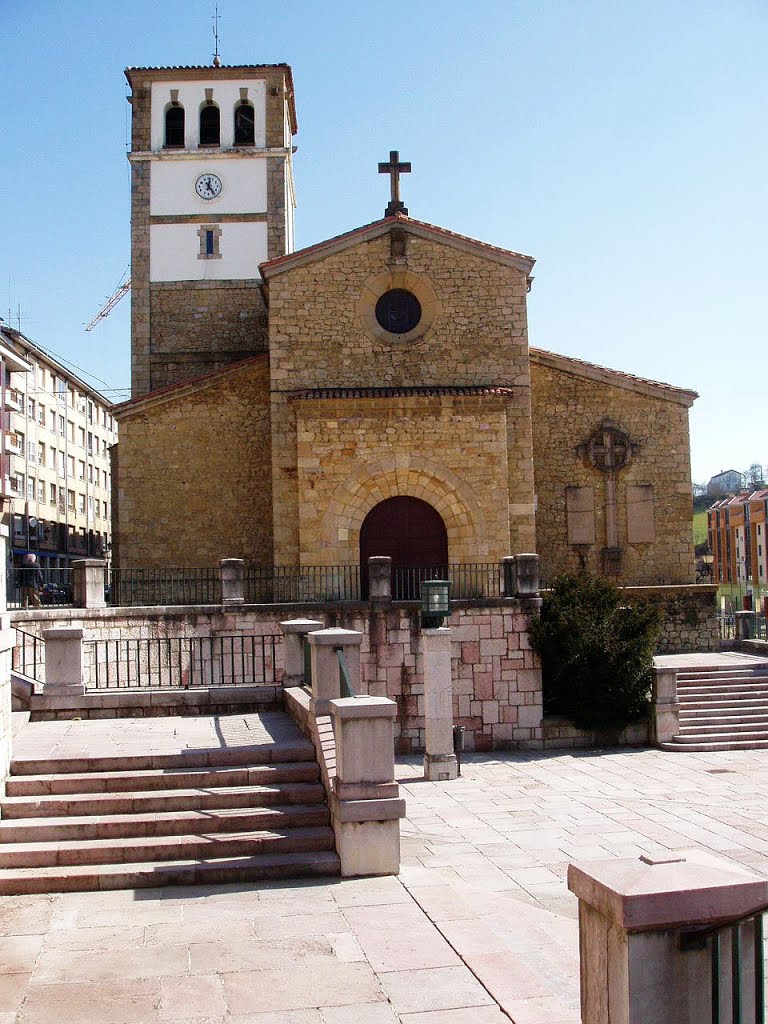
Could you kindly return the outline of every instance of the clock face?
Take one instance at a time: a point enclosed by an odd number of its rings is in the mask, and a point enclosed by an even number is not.
[[[216,198],[221,194],[222,188],[222,183],[220,178],[216,175],[212,173],[204,173],[198,177],[195,186],[196,193],[202,198],[208,200]]]

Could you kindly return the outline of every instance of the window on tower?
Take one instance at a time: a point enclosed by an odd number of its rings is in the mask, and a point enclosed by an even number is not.
[[[200,115],[200,146],[216,146],[220,145],[220,112],[218,107],[213,104],[207,104],[201,108]]]
[[[165,117],[165,148],[183,147],[185,143],[185,112],[183,106],[178,105],[172,105],[167,109]]]
[[[234,142],[235,146],[255,145],[255,115],[253,106],[246,102],[242,102],[235,108],[234,119]]]

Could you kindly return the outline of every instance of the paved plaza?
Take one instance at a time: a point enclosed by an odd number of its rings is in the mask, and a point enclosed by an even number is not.
[[[469,755],[459,781],[424,783],[418,758],[401,760],[397,767],[409,810],[402,827],[403,866],[399,878],[11,897],[0,898],[0,1024],[398,1024],[575,1024],[579,1021],[577,908],[564,883],[568,862],[700,847],[768,874],[768,751],[677,754],[627,749],[607,751]]]

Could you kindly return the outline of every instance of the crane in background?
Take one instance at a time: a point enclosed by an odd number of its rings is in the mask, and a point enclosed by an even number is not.
[[[84,331],[89,332],[102,320],[107,317],[112,310],[130,290],[131,286],[131,279],[129,277],[121,283],[107,300],[103,306],[86,326]]]

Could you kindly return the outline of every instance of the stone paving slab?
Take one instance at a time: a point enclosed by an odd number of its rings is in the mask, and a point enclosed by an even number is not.
[[[302,741],[303,736],[294,721],[286,714],[280,711],[242,714],[156,718],[132,718],[28,722],[18,734],[13,751],[14,760],[33,760],[59,758],[106,757],[181,753],[185,751],[223,749],[248,745],[259,746]]]
[[[664,852],[696,845],[768,874],[768,752],[672,753],[625,749],[466,756],[460,780],[442,783],[424,783],[420,758],[406,758],[397,765],[409,812],[402,826],[402,870],[399,878],[317,881],[0,898],[0,1024],[413,1024],[579,1024],[577,903],[564,884],[568,861]]]

